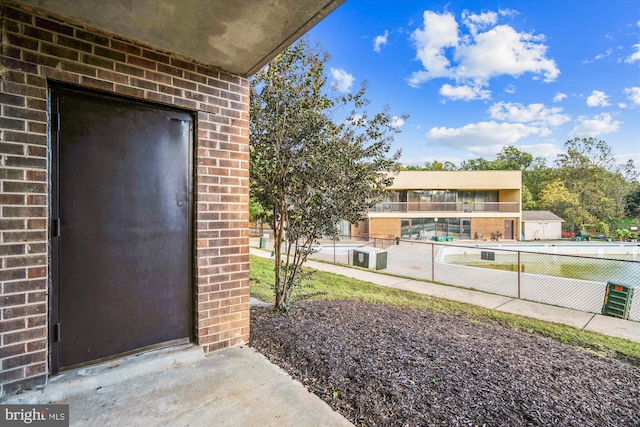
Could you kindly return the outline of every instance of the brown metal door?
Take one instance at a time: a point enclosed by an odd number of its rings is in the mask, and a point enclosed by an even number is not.
[[[514,238],[514,229],[513,231],[514,221],[512,220],[505,220],[504,223],[504,239],[511,240]]]
[[[191,162],[192,118],[189,114],[83,91],[60,88],[51,91],[52,115],[52,275],[53,281],[51,328],[52,372],[159,345],[188,341],[191,334]]]

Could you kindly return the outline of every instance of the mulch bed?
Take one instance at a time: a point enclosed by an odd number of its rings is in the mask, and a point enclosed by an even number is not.
[[[286,315],[271,314],[267,308],[252,308],[250,344],[357,426],[640,426],[640,367],[611,357],[604,357],[532,334],[509,329],[496,323],[480,321],[461,315],[439,314],[426,311],[349,301],[306,301],[297,303]]]

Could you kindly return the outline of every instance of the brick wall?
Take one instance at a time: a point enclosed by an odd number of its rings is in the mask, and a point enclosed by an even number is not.
[[[510,220],[514,221],[514,240],[519,240],[520,226],[518,218],[514,217],[510,218],[471,218],[471,238],[476,239],[476,233],[482,233],[483,239],[490,240],[491,238],[491,234],[499,231],[504,234],[504,220]]]
[[[194,167],[194,242],[195,248],[194,319],[196,340],[207,352],[247,342],[249,330],[248,188],[249,184],[248,123],[249,84],[246,79],[109,34],[52,17],[34,10],[10,5],[0,0],[0,203],[2,207],[0,214],[0,395],[9,394],[45,383],[47,374],[48,337],[48,226],[49,222],[48,163],[48,83],[57,81],[178,107],[197,112]]]
[[[401,218],[371,218],[369,221],[369,232],[371,237],[388,238],[393,239],[401,235]]]

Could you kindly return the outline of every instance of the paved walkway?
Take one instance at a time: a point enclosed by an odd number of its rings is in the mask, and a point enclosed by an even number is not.
[[[397,277],[378,272],[364,270],[322,262],[309,260],[304,264],[308,267],[361,280],[383,286],[391,287],[474,305],[555,323],[565,324],[579,328],[629,340],[640,342],[640,323],[592,313],[569,309],[508,297],[483,292]],[[257,256],[270,257],[272,252],[251,247],[250,253]]]
[[[165,349],[127,357],[61,374],[41,391],[34,391],[12,396],[1,403],[22,404],[45,404],[56,403],[69,405],[71,426],[171,426],[270,427],[301,426],[348,427],[353,425],[277,366],[271,363],[261,354],[247,346],[219,350],[205,357],[201,347],[191,345],[180,348]]]

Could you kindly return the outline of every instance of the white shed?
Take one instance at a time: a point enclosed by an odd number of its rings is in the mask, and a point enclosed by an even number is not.
[[[522,211],[522,233],[524,237],[523,240],[557,240],[562,238],[562,223],[564,220],[556,215],[549,211]]]

